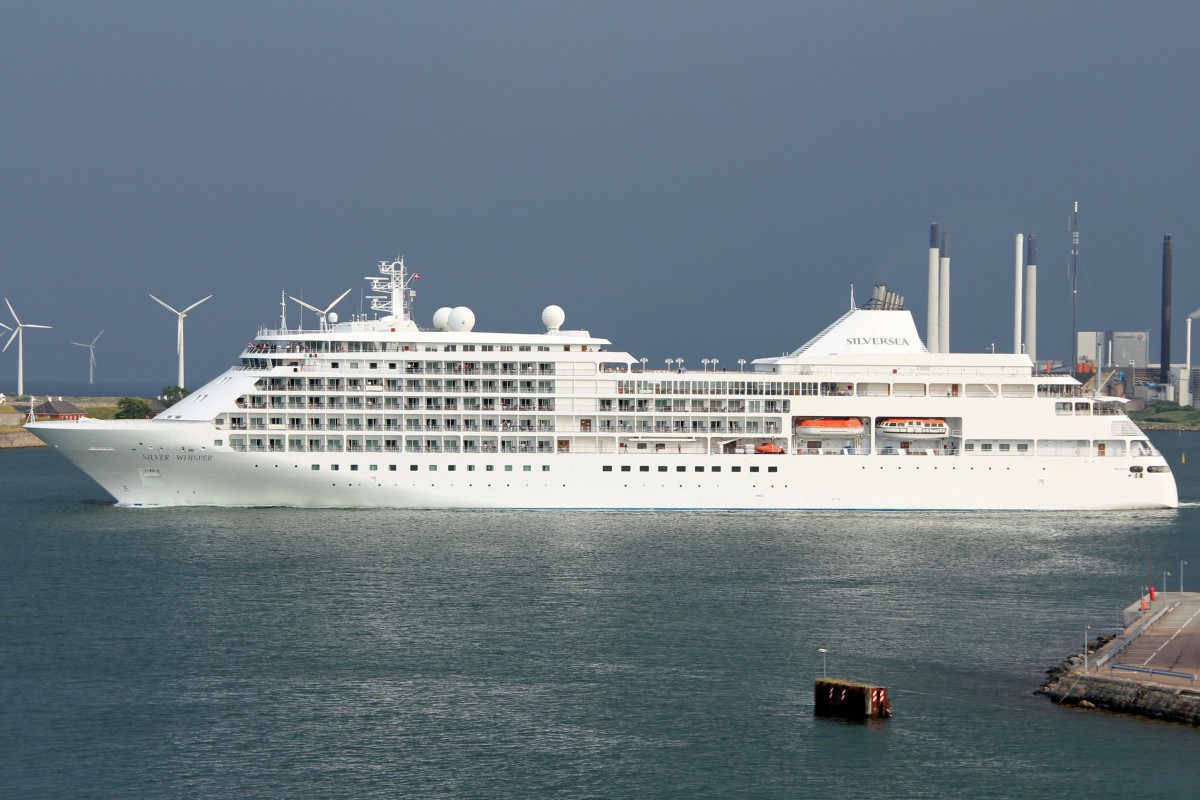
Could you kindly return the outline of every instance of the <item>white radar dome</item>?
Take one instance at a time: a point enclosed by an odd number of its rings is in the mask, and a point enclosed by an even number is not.
[[[337,312],[330,312],[327,316],[328,324],[332,325],[337,323],[339,318]]]
[[[557,332],[565,321],[565,313],[563,309],[556,305],[550,305],[543,310],[541,318],[543,323],[546,327],[548,332]]]
[[[432,321],[433,328],[438,331],[444,331],[448,330],[448,323],[450,315],[453,310],[449,307],[441,307],[434,313]]]
[[[448,320],[449,330],[456,332],[466,332],[471,331],[475,323],[475,316],[473,312],[469,307],[461,306],[453,309],[450,314]]]

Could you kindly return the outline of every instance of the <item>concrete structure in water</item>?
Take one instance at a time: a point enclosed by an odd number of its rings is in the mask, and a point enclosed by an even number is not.
[[[1200,672],[1200,593],[1159,593],[1153,601],[1147,598],[1125,609],[1123,633],[1100,647],[1070,659],[1062,666],[1050,671],[1050,681],[1040,690],[1061,704],[1087,708],[1096,708],[1200,726],[1200,690],[1195,681]]]
[[[816,716],[833,716],[852,719],[887,718],[891,716],[890,700],[887,688],[855,681],[824,677],[816,680],[814,692],[814,712]]]

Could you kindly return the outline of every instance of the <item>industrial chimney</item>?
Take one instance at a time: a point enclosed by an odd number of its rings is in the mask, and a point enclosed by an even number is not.
[[[948,249],[949,235],[943,231],[941,239],[941,246],[939,271],[938,353],[950,353],[949,335],[950,313],[950,259]]]
[[[1165,387],[1169,385],[1171,340],[1171,293],[1173,248],[1171,235],[1165,235],[1163,239],[1162,264],[1162,322],[1160,368],[1160,384]]]
[[[927,332],[926,337],[927,350],[932,353],[938,352],[939,327],[938,323],[939,303],[939,226],[936,222],[931,224],[930,231],[930,244],[928,270]]]
[[[1025,336],[1026,352],[1036,367],[1037,361],[1037,305],[1036,290],[1037,286],[1036,265],[1037,258],[1036,247],[1036,235],[1030,234],[1027,241],[1024,314],[1025,312]]]
[[[1024,239],[1023,234],[1017,233],[1015,241],[1015,279],[1014,302],[1014,354],[1021,354],[1023,340],[1022,333],[1022,300],[1023,282],[1022,277],[1024,265]]]

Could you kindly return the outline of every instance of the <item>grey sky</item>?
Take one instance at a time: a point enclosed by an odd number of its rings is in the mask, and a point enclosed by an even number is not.
[[[720,358],[722,366],[796,347],[847,307],[849,282],[863,298],[878,281],[907,296],[922,331],[928,222],[938,220],[953,238],[953,350],[1011,348],[1013,234],[1039,235],[1039,356],[1069,355],[1068,216],[1072,201],[1081,201],[1082,246],[1079,315],[1082,329],[1150,329],[1157,355],[1160,237],[1175,236],[1175,357],[1183,359],[1183,317],[1200,305],[1198,183],[1197,3],[1058,2],[504,3],[71,3],[11,1],[0,6],[0,289],[26,321],[55,326],[27,335],[26,385],[32,393],[87,380],[87,343],[99,331],[97,383],[159,386],[175,382],[174,321],[147,293],[180,307],[216,294],[188,318],[188,384],[197,387],[230,365],[260,323],[278,323],[280,288],[323,305],[353,285],[339,311],[353,311],[376,261],[403,253],[422,277],[416,312],[423,325],[442,304],[472,306],[479,330],[538,331],[541,308],[558,302],[568,321],[650,360]],[[16,388],[16,345],[0,357],[0,390]]]

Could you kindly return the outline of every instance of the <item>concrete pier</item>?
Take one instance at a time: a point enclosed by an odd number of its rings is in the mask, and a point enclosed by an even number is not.
[[[1142,611],[1140,600],[1125,610],[1126,627],[1119,635],[1087,655],[1087,662],[1080,656],[1072,657],[1062,666],[1050,671],[1050,681],[1040,690],[1061,704],[1104,709],[1154,718],[1200,725],[1200,618],[1200,593],[1162,593]]]

